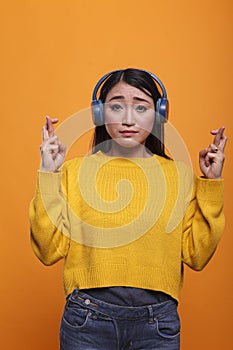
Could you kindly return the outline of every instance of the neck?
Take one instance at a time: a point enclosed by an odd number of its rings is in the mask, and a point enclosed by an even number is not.
[[[116,143],[117,142],[112,142],[112,144],[111,148],[106,154],[109,156],[115,157],[132,158],[148,158],[152,156],[150,153],[148,153],[146,149],[144,144],[138,144],[137,146],[130,148],[132,147],[126,148],[128,147],[123,147]]]

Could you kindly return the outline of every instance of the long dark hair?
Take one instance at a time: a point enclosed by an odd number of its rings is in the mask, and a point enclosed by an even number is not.
[[[104,103],[108,94],[113,87],[118,83],[122,81],[142,91],[153,99],[155,108],[157,100],[161,97],[161,95],[153,79],[147,72],[137,69],[129,68],[124,70],[115,72],[104,82],[102,87],[100,91],[99,99]],[[165,153],[164,149],[163,138],[163,129],[164,127],[162,123],[157,123],[155,119],[152,131],[148,136],[145,143],[145,147],[153,154],[156,154],[165,158],[169,158]],[[93,139],[92,148],[92,152],[95,153],[100,150],[106,153],[110,150],[111,146],[111,138],[108,133],[104,124],[100,126],[96,126]]]

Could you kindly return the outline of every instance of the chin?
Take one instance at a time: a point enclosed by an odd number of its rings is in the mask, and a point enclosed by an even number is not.
[[[123,142],[117,142],[118,145],[123,148],[134,148],[139,146],[142,145],[134,140],[130,139],[126,140],[128,139],[124,140]]]

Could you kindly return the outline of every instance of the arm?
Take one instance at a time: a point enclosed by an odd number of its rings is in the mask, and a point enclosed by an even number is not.
[[[222,170],[225,157],[223,152],[226,144],[226,138],[223,127],[218,130],[210,132],[215,135],[214,142],[207,148],[200,152],[200,167],[205,177],[196,179],[193,190],[192,197],[185,215],[183,222],[182,261],[195,270],[201,270],[208,262],[214,253],[223,232],[225,221],[223,211],[223,181],[221,178]]]
[[[30,220],[32,247],[37,257],[46,265],[51,265],[65,256],[69,247],[69,222],[67,214],[67,207],[65,195],[66,181],[66,170],[58,171],[64,159],[65,148],[57,139],[54,135],[53,124],[58,120],[53,120],[47,117],[47,121],[43,129],[43,142],[41,148],[41,168],[37,176],[37,183],[35,195],[30,204],[29,214]]]
[[[200,270],[204,268],[214,253],[216,249],[223,232],[225,221],[223,210],[223,190],[224,184],[223,180],[209,180],[202,178],[197,178],[194,185],[192,197],[183,220],[182,252],[182,261],[195,270]]]

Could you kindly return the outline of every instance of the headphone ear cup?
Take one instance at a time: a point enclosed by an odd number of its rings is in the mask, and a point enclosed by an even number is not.
[[[159,98],[156,103],[156,122],[165,123],[167,122],[168,118],[168,100],[165,98]]]
[[[93,100],[92,103],[92,111],[93,123],[97,126],[105,125],[104,124],[104,106],[101,100]]]
[[[167,109],[167,99],[163,98],[161,98],[157,100],[156,105],[155,120],[154,125],[152,130],[152,134],[161,142],[161,148],[164,149],[164,123],[168,122],[167,121],[168,112]]]

